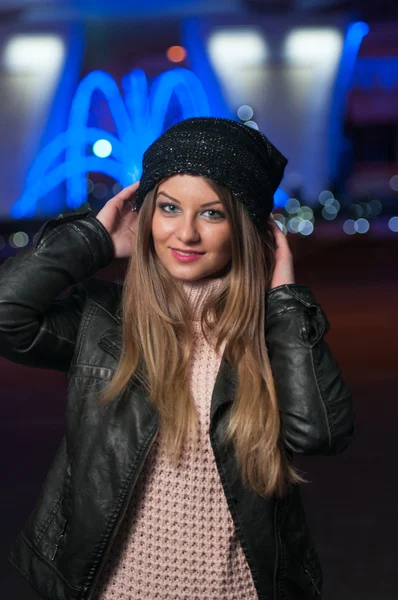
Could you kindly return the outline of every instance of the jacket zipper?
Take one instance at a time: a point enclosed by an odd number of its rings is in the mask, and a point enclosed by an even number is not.
[[[301,568],[304,572],[310,581],[316,591],[316,592],[319,596],[320,592],[320,591],[313,578],[307,569],[302,565],[301,564]]]
[[[54,548],[54,552],[51,558],[51,561],[54,561],[57,553],[59,549],[59,546],[65,534],[66,529],[67,527],[68,521],[65,521],[64,525],[58,540]]]
[[[52,554],[51,561],[54,561],[57,553],[58,553],[59,547],[62,540],[65,535],[68,524],[68,520],[65,520],[65,522],[58,540],[55,546],[53,556]],[[70,462],[68,462],[67,468],[68,482],[66,490],[70,489],[69,488],[70,478]],[[67,492],[64,491],[63,497],[65,497],[67,493]],[[61,513],[62,511],[62,504],[63,500],[61,500]]]
[[[134,487],[148,455],[157,436],[158,428],[152,438],[139,468],[132,482],[117,521],[112,532],[106,549],[104,552],[91,585],[91,590],[85,600],[91,600],[100,576],[118,530],[127,510],[128,506],[130,502]]]

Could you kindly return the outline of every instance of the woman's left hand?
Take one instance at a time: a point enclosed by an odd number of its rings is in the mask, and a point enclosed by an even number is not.
[[[277,245],[275,253],[275,266],[272,278],[270,289],[277,287],[281,285],[295,283],[294,269],[293,262],[293,257],[285,234],[284,234],[270,215],[269,219],[272,225],[273,230]]]

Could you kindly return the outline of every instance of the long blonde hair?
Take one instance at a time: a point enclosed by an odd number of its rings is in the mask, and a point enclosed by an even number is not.
[[[274,382],[265,341],[265,299],[274,265],[275,240],[270,225],[263,234],[253,224],[243,204],[237,201],[228,190],[209,179],[204,178],[221,200],[231,225],[231,258],[229,270],[221,287],[208,298],[204,306],[200,325],[207,340],[207,330],[214,335],[216,352],[225,339],[225,359],[237,372],[237,392],[232,404],[224,443],[233,442],[238,466],[244,484],[262,496],[276,495],[282,497],[286,491],[286,483],[305,483],[285,454],[280,443],[280,417]],[[188,437],[196,448],[197,414],[189,386],[189,363],[193,338],[189,322],[189,307],[185,297],[174,279],[157,257],[152,239],[152,220],[159,183],[145,198],[138,217],[133,251],[128,263],[120,308],[122,316],[122,348],[120,361],[113,377],[101,395],[100,403],[105,404],[123,392],[133,376],[141,380],[148,393],[148,399],[157,409],[167,455],[173,465],[177,466]]]

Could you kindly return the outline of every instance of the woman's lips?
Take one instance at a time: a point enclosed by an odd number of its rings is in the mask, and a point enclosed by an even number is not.
[[[177,251],[171,248],[171,252],[176,259],[180,262],[192,262],[196,260],[200,259],[203,254],[184,254]]]

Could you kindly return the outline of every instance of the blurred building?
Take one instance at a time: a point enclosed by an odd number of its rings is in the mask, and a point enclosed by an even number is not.
[[[101,158],[109,164],[114,159],[112,146],[100,137],[101,130],[118,138],[124,128],[115,106],[126,103],[127,117],[133,123],[141,119],[145,93],[133,93],[128,104],[122,78],[139,67],[146,75],[149,91],[159,75],[176,68],[187,69],[197,77],[207,98],[210,114],[238,119],[265,132],[290,160],[276,203],[283,210],[291,197],[331,221],[339,214],[347,218],[377,218],[382,209],[393,218],[397,216],[398,172],[398,74],[396,5],[392,2],[371,3],[324,0],[188,0],[149,0],[145,2],[118,0],[59,0],[53,1],[3,0],[0,10],[0,61],[1,129],[0,152],[1,192],[0,211],[4,231],[17,216],[22,229],[26,219],[39,221],[88,202],[96,211],[127,181],[117,176],[117,168],[98,170],[91,167],[99,162],[83,159],[88,188],[69,199],[70,186],[61,169],[74,156],[59,141],[72,126],[71,110],[78,85],[97,69],[108,76],[120,97],[111,105],[103,89],[92,90],[79,106],[90,108],[86,126],[100,133],[87,144],[87,158]],[[165,101],[164,128],[182,118],[184,95],[178,88]],[[150,140],[150,125],[136,143],[127,171],[133,180],[139,178],[140,154]],[[29,211],[19,211],[18,201],[31,193]],[[199,115],[203,103],[188,109]],[[56,139],[62,151],[53,154]],[[369,208],[351,209],[361,202]],[[76,139],[73,131],[68,143]]]

